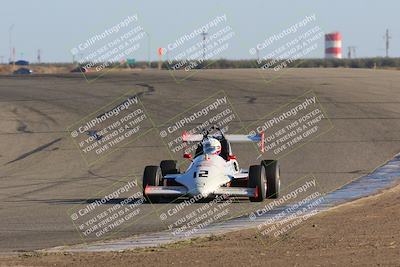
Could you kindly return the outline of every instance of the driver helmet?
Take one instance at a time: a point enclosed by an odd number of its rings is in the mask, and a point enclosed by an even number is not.
[[[219,141],[217,139],[213,138],[209,138],[203,141],[203,149],[204,153],[209,154],[215,155],[219,155],[221,151],[221,145]]]

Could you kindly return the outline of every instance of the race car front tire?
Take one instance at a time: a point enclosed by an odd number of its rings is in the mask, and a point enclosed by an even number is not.
[[[177,166],[177,161],[175,160],[164,160],[160,162],[160,167],[162,172],[162,176],[164,176],[168,174],[176,174],[181,172]]]
[[[175,160],[164,160],[160,162],[160,166],[162,173],[162,175],[163,177],[168,174],[179,174],[181,173],[179,168],[177,165],[177,161]],[[177,183],[174,179],[162,179],[161,184],[165,186],[179,186],[182,184]]]
[[[262,160],[261,164],[265,169],[267,184],[266,197],[269,198],[275,199],[279,197],[280,187],[280,169],[279,162],[276,160]]]
[[[256,193],[254,197],[249,198],[251,202],[261,202],[265,199],[266,195],[266,180],[265,169],[263,166],[259,165],[251,165],[249,169],[249,174],[248,187],[250,188],[254,188],[256,189]]]
[[[146,166],[144,170],[143,179],[143,196],[148,202],[155,203],[159,202],[160,198],[161,197],[155,196],[148,196],[145,194],[145,190],[146,186],[157,186],[161,185],[162,175],[161,168],[157,166]]]

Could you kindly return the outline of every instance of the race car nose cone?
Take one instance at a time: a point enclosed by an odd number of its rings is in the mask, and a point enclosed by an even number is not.
[[[196,191],[194,195],[200,195],[204,198],[208,197],[210,194],[209,189],[208,191],[204,184],[197,184],[196,188],[195,192]]]

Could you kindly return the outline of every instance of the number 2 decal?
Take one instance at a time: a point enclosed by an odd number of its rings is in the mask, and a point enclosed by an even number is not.
[[[198,177],[201,178],[199,177],[204,177],[204,178],[208,177],[208,170],[199,170]]]

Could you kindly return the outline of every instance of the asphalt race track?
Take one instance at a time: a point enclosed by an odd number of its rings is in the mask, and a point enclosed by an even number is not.
[[[30,250],[83,242],[69,215],[68,210],[88,199],[93,199],[104,189],[126,177],[141,179],[144,166],[158,164],[160,160],[169,158],[168,150],[160,139],[156,128],[149,128],[147,133],[139,139],[113,153],[104,160],[88,167],[70,137],[67,127],[131,90],[139,97],[155,125],[159,125],[217,92],[223,90],[240,118],[243,127],[258,121],[262,117],[310,90],[316,94],[333,126],[331,130],[280,159],[282,187],[286,187],[301,177],[311,174],[316,178],[322,191],[330,191],[364,174],[368,173],[400,151],[400,76],[398,71],[385,70],[331,69],[288,69],[277,73],[273,71],[261,73],[257,70],[202,70],[187,78],[181,73],[174,74],[182,82],[176,82],[168,71],[137,71],[129,73],[109,73],[88,83],[82,74],[50,75],[35,75],[27,77],[0,76],[0,201],[0,251]],[[159,209],[166,210],[174,204],[142,204],[141,218],[119,232],[113,238],[163,230],[167,228],[168,223],[159,219]],[[235,151],[243,168],[255,162],[254,150],[244,145],[238,145]],[[231,206],[232,215],[244,214],[256,205],[247,201],[239,201]],[[232,130],[239,130],[241,126],[235,125]],[[205,205],[197,202],[193,207]]]

